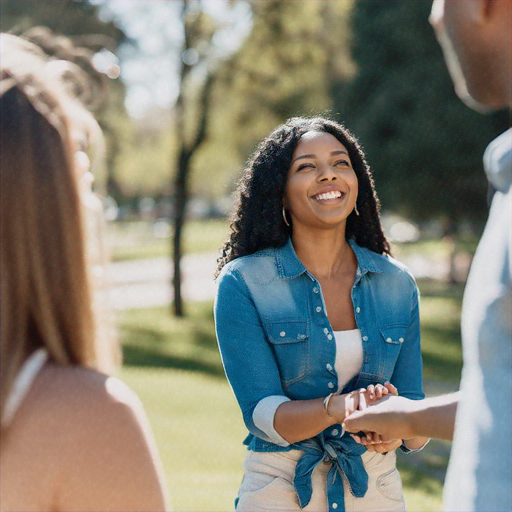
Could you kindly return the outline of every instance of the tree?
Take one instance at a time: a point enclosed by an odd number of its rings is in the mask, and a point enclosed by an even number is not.
[[[376,2],[361,0],[355,3],[352,17],[353,37],[353,55],[357,68],[356,76],[349,84],[337,86],[336,104],[346,123],[357,135],[365,147],[370,163],[374,169],[378,191],[384,206],[419,221],[442,217],[446,220],[447,231],[455,231],[460,221],[482,222],[486,215],[486,183],[482,168],[482,155],[485,147],[496,135],[507,128],[508,116],[502,113],[485,117],[470,110],[456,97],[440,48],[428,23],[431,1],[398,1]]]
[[[217,127],[232,127],[232,140],[244,160],[256,143],[278,124],[294,115],[308,115],[329,110],[333,107],[329,86],[335,78],[340,83],[352,75],[353,67],[349,54],[348,35],[348,16],[352,2],[333,2],[328,0],[287,2],[272,0],[251,2],[253,25],[251,32],[237,53],[227,62],[219,73],[219,88],[224,100],[217,103],[223,107],[213,121]]]
[[[175,316],[184,316],[184,312],[181,288],[182,279],[181,275],[182,237],[187,203],[189,195],[189,186],[190,162],[194,155],[205,139],[210,106],[211,94],[214,76],[214,70],[205,63],[212,40],[214,29],[206,14],[201,10],[199,1],[194,6],[190,0],[182,0],[182,9],[181,16],[184,32],[179,84],[179,92],[175,107],[175,119],[178,144],[178,157],[174,182],[174,196],[175,202],[173,248],[173,281],[174,295],[173,308]],[[198,121],[196,126],[190,130],[192,134],[187,137],[187,129],[186,122],[189,117],[188,112],[189,107],[186,100],[192,74],[202,64],[206,66],[204,70],[198,69],[204,73],[197,95],[197,113]]]
[[[208,138],[192,161],[194,190],[210,197],[226,196],[232,189],[244,162],[257,143],[275,127],[291,116],[323,113],[333,108],[331,89],[334,83],[341,83],[351,77],[354,71],[349,52],[350,28],[348,24],[352,1],[335,2],[327,0],[290,2],[274,0],[264,2],[256,0],[249,3],[252,28],[238,50],[220,65],[212,92],[212,109],[208,130]]]

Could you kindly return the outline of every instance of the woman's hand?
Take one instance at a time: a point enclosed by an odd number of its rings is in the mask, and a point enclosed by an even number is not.
[[[362,388],[349,394],[346,400],[346,417],[350,416],[356,409],[361,411],[378,402],[387,395],[398,395],[398,389],[388,381],[384,385],[380,384],[370,385],[366,388]],[[401,445],[402,439],[385,439],[375,432],[364,431],[359,435],[351,434],[355,441],[367,447],[368,451],[380,453],[383,453],[397,449]]]
[[[381,436],[374,432],[368,432],[365,437],[360,437],[352,434],[352,436],[356,442],[365,446],[369,452],[380,453],[386,453],[395,450],[400,447],[402,443],[402,439],[386,440]]]
[[[398,395],[398,389],[390,383],[386,381],[385,385],[379,384],[371,385],[366,388],[362,388],[354,391],[346,395],[345,402],[345,416],[347,417],[355,411],[358,410],[363,410],[375,403],[388,394]]]

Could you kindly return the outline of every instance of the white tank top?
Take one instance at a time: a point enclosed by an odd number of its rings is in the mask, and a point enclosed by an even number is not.
[[[348,382],[360,372],[362,365],[363,355],[363,351],[361,335],[359,329],[344,331],[334,331],[336,346],[335,368],[338,378],[338,391],[341,391]]]
[[[2,419],[2,427],[8,426],[12,421],[15,415],[29,391],[35,379],[48,359],[48,354],[45,348],[40,348],[33,352],[22,365],[13,383],[5,405],[4,415]]]

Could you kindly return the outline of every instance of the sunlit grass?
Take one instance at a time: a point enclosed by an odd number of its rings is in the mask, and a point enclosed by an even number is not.
[[[224,375],[215,339],[211,302],[187,304],[188,317],[179,319],[170,316],[170,307],[127,311],[119,314],[125,361],[122,376],[141,397],[152,425],[163,462],[175,510],[190,511],[224,511],[233,509],[233,503],[242,475],[242,463],[245,451],[242,441],[246,433],[237,404]],[[447,379],[454,383],[459,381],[461,364],[459,324],[459,312],[462,288],[429,281],[419,282],[422,293],[422,342],[426,379]],[[447,449],[434,443],[426,448],[422,458],[417,454],[398,457],[404,484],[404,491],[410,512],[441,511],[442,482],[447,460]]]
[[[152,222],[134,221],[136,222],[116,222],[107,224],[107,239],[111,260],[116,261],[164,257],[170,257],[172,242],[172,229],[169,228],[168,236],[161,238],[156,236],[159,232]],[[186,222],[183,241],[183,253],[215,252],[219,250],[228,234],[229,228],[226,220],[220,219],[206,219]]]

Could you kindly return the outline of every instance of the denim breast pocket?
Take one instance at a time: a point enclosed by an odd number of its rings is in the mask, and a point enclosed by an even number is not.
[[[390,378],[397,360],[402,344],[404,341],[408,326],[404,324],[405,325],[390,325],[380,328],[380,332],[383,342],[383,365],[384,374],[383,376],[386,380]]]
[[[310,343],[309,326],[306,321],[277,321],[268,323],[267,331],[269,340],[273,347],[277,362],[279,367],[282,384],[286,387],[301,379],[308,373],[310,365]]]

